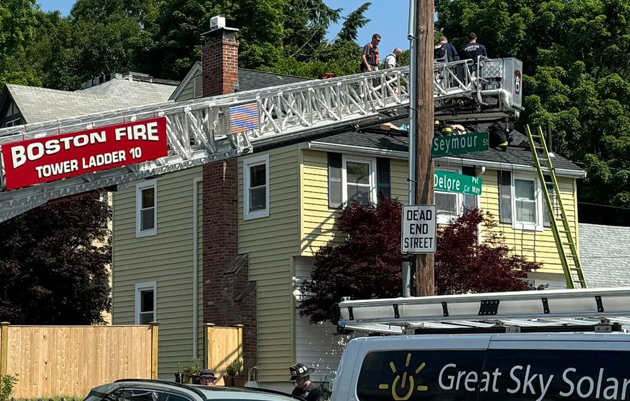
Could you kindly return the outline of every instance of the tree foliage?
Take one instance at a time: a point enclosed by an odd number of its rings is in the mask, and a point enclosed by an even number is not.
[[[358,72],[360,48],[355,41],[358,30],[369,21],[363,16],[371,3],[366,3],[347,15],[337,38],[331,42],[326,41],[326,34],[331,24],[340,21],[342,10],[329,8],[323,0],[129,0],[77,0],[68,17],[61,17],[58,12],[44,13],[36,5],[34,0],[9,0],[0,5],[0,84],[9,83],[36,85],[65,90],[77,90],[82,83],[100,75],[130,71],[139,71],[161,78],[180,80],[200,58],[203,33],[209,30],[210,17],[224,15],[228,26],[239,29],[238,38],[240,42],[239,66],[315,78],[326,72],[342,75]]]
[[[37,10],[35,0],[3,0],[0,4],[0,87],[7,83],[16,81],[21,82],[30,83],[34,81],[33,76],[29,75],[29,71],[24,71],[28,69],[21,55],[25,50],[25,48],[35,35],[37,24]]]
[[[440,295],[525,290],[529,289],[529,285],[525,280],[527,273],[540,267],[539,263],[526,261],[524,257],[511,253],[499,231],[494,230],[497,225],[496,220],[488,213],[484,214],[477,209],[468,209],[452,224],[443,227],[439,230],[435,258],[435,281],[436,293]],[[478,228],[481,224],[482,230],[483,242],[478,244]]]
[[[339,234],[344,237],[343,241],[339,238],[323,247],[315,253],[312,277],[301,284],[300,291],[305,296],[299,307],[301,315],[309,316],[311,323],[329,319],[332,306],[344,296],[360,299],[384,298],[401,296],[402,280],[401,268],[404,256],[400,253],[401,203],[383,197],[377,206],[364,206],[354,203],[342,211],[337,222]],[[523,258],[512,254],[500,235],[492,230],[495,224],[489,215],[483,215],[478,209],[465,211],[453,224],[440,228],[438,235],[435,268],[436,290],[437,295],[447,294],[521,290],[527,289],[529,285],[524,280],[528,271],[539,267],[538,263],[528,262]],[[478,224],[483,224],[484,242],[477,244]]]
[[[630,4],[625,0],[471,0],[436,0],[439,29],[461,48],[466,34],[473,30],[488,48],[491,57],[516,57],[524,61],[525,76],[524,81],[525,107],[521,122],[546,127],[548,122],[552,125],[554,144],[558,152],[584,165],[588,174],[579,193],[581,201],[630,207],[630,87]]]
[[[110,260],[110,246],[96,246],[95,241],[103,241],[108,231],[107,224],[110,213],[107,204],[99,199],[98,194],[89,193],[84,195],[67,199],[48,205],[43,206],[4,222],[0,226],[0,320],[20,324],[89,324],[101,322],[101,312],[110,310],[108,274],[106,267]]]

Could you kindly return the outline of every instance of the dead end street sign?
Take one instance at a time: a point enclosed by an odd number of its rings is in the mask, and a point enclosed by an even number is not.
[[[403,254],[424,254],[435,253],[436,247],[436,205],[413,205],[413,206],[403,206],[401,250]]]

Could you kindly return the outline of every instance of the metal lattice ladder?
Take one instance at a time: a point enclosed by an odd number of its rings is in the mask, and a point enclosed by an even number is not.
[[[577,287],[582,288],[587,288],[587,284],[579,257],[577,244],[576,243],[577,239],[573,236],[562,200],[561,194],[551,156],[548,150],[542,130],[539,126],[536,135],[532,134],[529,126],[527,126],[526,131],[535,165],[541,185],[547,208],[548,217],[564,273],[567,288],[572,289]],[[550,179],[554,189],[554,200],[556,201],[559,214],[555,213],[554,204],[551,198],[539,156],[539,150],[544,155]],[[539,140],[540,145],[534,141]]]
[[[264,89],[175,103],[171,101],[164,103],[53,121],[0,129],[0,145],[36,138],[47,137],[162,116],[167,119],[167,139],[168,155],[160,159],[8,191],[5,184],[4,169],[0,174],[0,222],[54,199],[98,189],[121,185],[139,179],[151,177],[253,152],[253,147],[285,141],[302,141],[338,129],[379,120],[379,113],[409,105],[409,67],[401,67],[323,80],[307,81]],[[472,78],[467,68],[465,80],[456,79],[456,69],[463,62],[436,64],[435,73],[450,77],[435,83],[434,98],[437,103],[459,99],[473,104],[484,95],[501,97],[500,107],[483,111],[484,104],[477,105],[474,119],[484,118],[484,112],[492,111],[488,118],[495,118],[497,113],[510,117],[517,117],[520,109],[520,95],[511,99],[508,92],[485,91],[482,82]],[[230,117],[232,109],[244,107],[256,111],[256,125],[250,130],[235,130]],[[505,75],[510,77],[506,81],[513,82],[508,70]],[[497,59],[495,65],[503,63],[502,59]]]

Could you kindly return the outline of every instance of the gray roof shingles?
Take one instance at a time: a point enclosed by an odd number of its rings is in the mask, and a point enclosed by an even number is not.
[[[245,91],[259,89],[281,85],[307,81],[308,79],[295,76],[252,70],[243,68],[239,68],[238,87],[238,91]]]
[[[596,288],[630,287],[630,246],[630,227],[610,226],[580,223],[579,230],[580,258],[588,286]]]
[[[100,85],[83,90],[73,92],[17,85],[7,85],[8,90],[15,101],[27,123],[32,123],[48,121],[77,116],[138,106],[165,102],[176,87],[172,85],[166,85],[153,83],[133,81],[126,79],[113,79]]]
[[[365,132],[360,132],[350,131],[318,139],[317,142],[361,147],[373,149],[408,152],[408,136],[399,134],[393,135],[388,135],[383,133]],[[480,161],[486,161],[498,163],[504,163],[507,165],[516,165],[533,166],[533,158],[531,152],[528,147],[514,146],[509,146],[506,151],[502,151],[491,149],[484,152],[478,152],[454,157],[459,157],[463,160]],[[556,154],[553,160],[554,166],[558,169],[565,169],[569,170],[582,171],[581,168],[562,156]],[[541,164],[546,167],[546,161]]]

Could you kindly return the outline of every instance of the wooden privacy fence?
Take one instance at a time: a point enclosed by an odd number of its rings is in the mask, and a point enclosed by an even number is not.
[[[237,325],[234,327],[218,327],[210,323],[205,324],[206,347],[207,353],[206,358],[208,368],[218,373],[223,373],[227,367],[234,361],[239,360],[242,362],[243,356],[243,325]],[[224,385],[222,374],[217,384]]]
[[[158,325],[154,322],[147,326],[12,326],[3,321],[0,333],[0,376],[7,374],[19,378],[11,397],[20,398],[42,398],[62,396],[84,398],[93,387],[122,378],[157,378]]]

